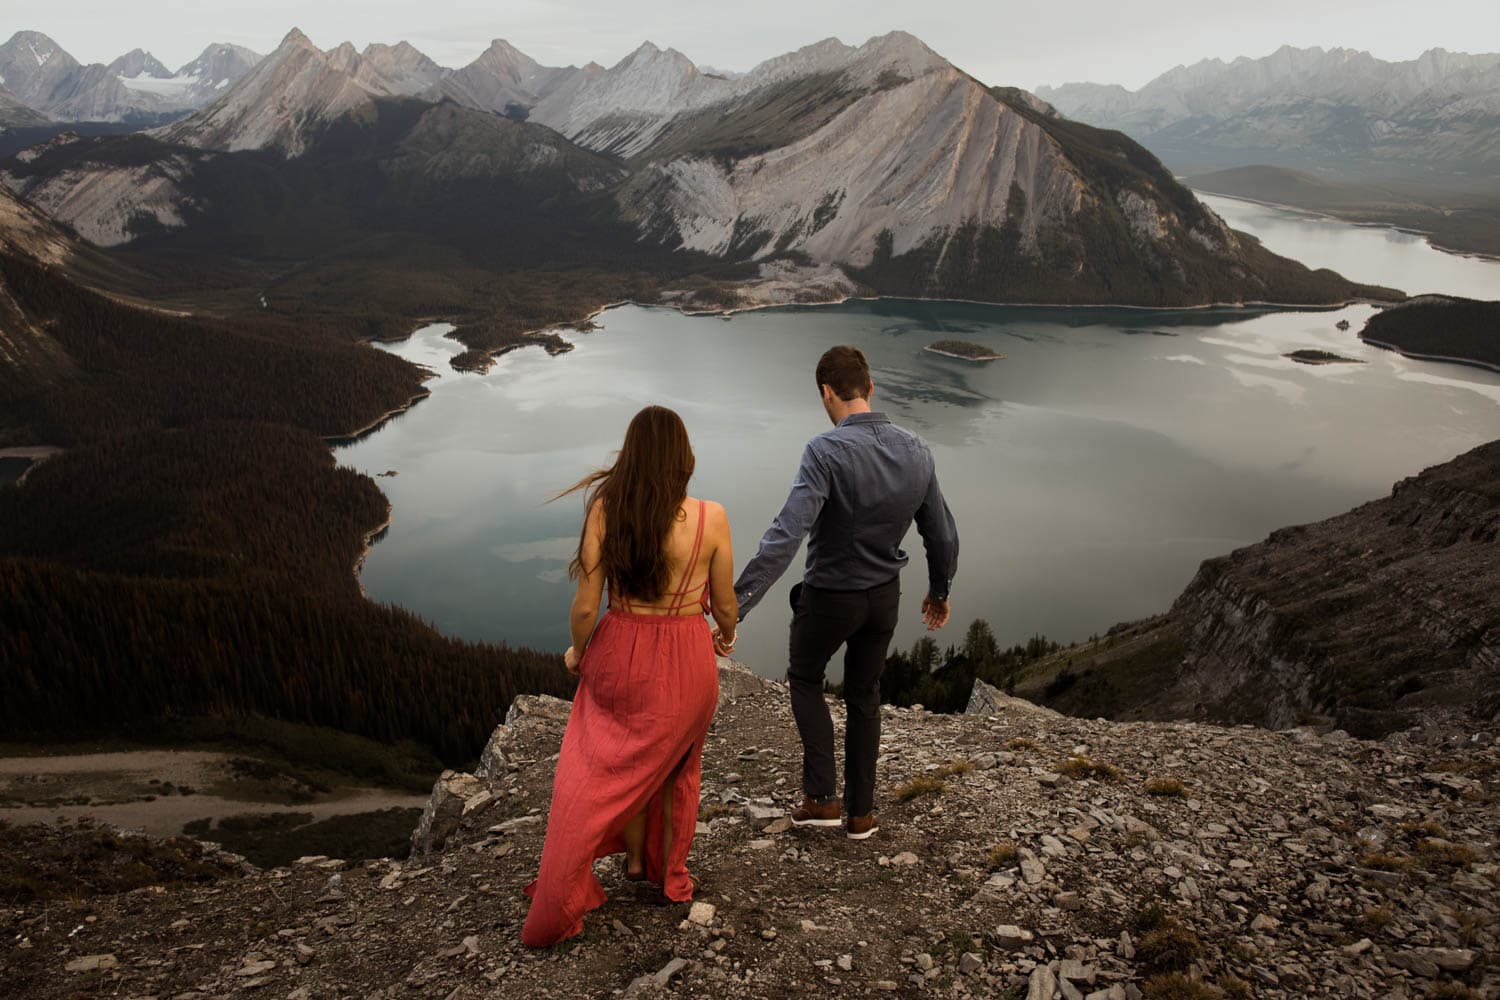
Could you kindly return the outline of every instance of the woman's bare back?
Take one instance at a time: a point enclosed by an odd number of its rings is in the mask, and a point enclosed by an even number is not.
[[[708,524],[716,509],[722,510],[717,504],[688,496],[678,510],[665,545],[669,567],[667,590],[653,602],[645,602],[630,595],[619,595],[629,602],[631,612],[650,614],[671,614],[675,598],[678,613],[700,613],[699,599],[709,581],[709,571],[719,540]],[[698,538],[700,509],[705,522],[703,537],[693,564],[689,568],[688,561],[694,554],[695,542]]]

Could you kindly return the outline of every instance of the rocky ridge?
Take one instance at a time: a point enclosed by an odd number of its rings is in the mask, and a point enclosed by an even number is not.
[[[6,942],[0,990],[42,999],[88,992],[139,996],[434,997],[733,996],[991,996],[1109,1000],[1139,997],[1484,997],[1500,995],[1495,922],[1500,755],[1487,733],[1459,744],[1428,744],[1411,732],[1368,743],[1334,732],[1075,720],[980,688],[970,715],[936,716],[917,709],[883,709],[880,832],[870,842],[788,827],[801,757],[784,687],[722,665],[726,693],[705,749],[702,811],[690,864],[704,885],[693,904],[659,907],[625,883],[617,858],[597,865],[611,901],[587,918],[583,937],[545,952],[527,952],[517,940],[527,905],[519,890],[535,873],[567,702],[520,697],[472,775],[447,772],[439,782],[410,860],[355,863],[320,857],[214,886],[173,885],[106,897],[2,909]]]
[[[413,197],[407,165],[425,182],[461,159],[465,181],[513,181],[514,161],[487,157],[484,148],[497,120],[558,138],[578,160],[608,161],[612,179],[575,185],[575,193],[602,195],[565,207],[577,221],[604,222],[661,253],[682,249],[734,261],[786,259],[845,270],[848,280],[882,293],[981,300],[1186,306],[1245,301],[1314,304],[1399,296],[1280,258],[1230,228],[1175,181],[1153,156],[1123,137],[1066,121],[1032,94],[981,85],[909,34],[893,32],[854,48],[830,39],[767,62],[734,79],[704,73],[682,54],[646,44],[610,69],[544,68],[499,40],[464,74],[446,74],[410,46],[322,51],[295,28],[274,53],[203,111],[143,136],[77,144],[66,152],[11,161],[4,182],[93,241],[112,246],[194,228],[240,230],[224,213],[243,210],[246,184],[216,180],[241,168],[313,184],[317,173],[275,163],[312,156],[347,164],[351,157],[374,158],[375,176],[357,190],[382,206]],[[400,124],[425,110],[452,120],[454,141],[465,153],[416,162],[387,148],[400,140]],[[424,225],[451,218],[450,231],[474,223],[450,184],[419,184]],[[273,153],[223,164],[199,153]],[[385,168],[400,159],[402,184]]]
[[[11,128],[22,128],[46,125],[50,120],[47,116],[28,107],[20,101],[4,86],[0,84],[0,131]]]
[[[1066,651],[1015,686],[1017,691],[1067,711],[1123,718],[1191,718],[1283,728],[1305,721],[1335,724],[1362,736],[1379,736],[1415,725],[1485,726],[1500,723],[1500,477],[1500,442],[1492,442],[1395,484],[1390,495],[1324,521],[1276,530],[1266,540],[1204,563],[1167,615],[1120,629],[1095,644]]]
[[[230,44],[209,45],[199,57],[173,73],[150,53],[137,48],[108,64],[81,64],[44,33],[21,30],[0,47],[0,77],[21,104],[42,117],[40,122],[10,122],[0,117],[0,124],[42,124],[50,117],[59,121],[134,122],[146,126],[205,105],[242,77],[262,57],[248,49]]]
[[[1500,119],[1500,53],[1471,54],[1432,49],[1409,61],[1387,62],[1360,50],[1283,47],[1263,58],[1211,59],[1169,70],[1134,92],[1114,84],[1072,83],[1037,91],[1066,115],[1101,127],[1120,129],[1170,159],[1181,163],[1237,165],[1265,162],[1287,165],[1319,165],[1352,172],[1405,169],[1414,165],[1444,171],[1493,170],[1500,157],[1495,125]]]

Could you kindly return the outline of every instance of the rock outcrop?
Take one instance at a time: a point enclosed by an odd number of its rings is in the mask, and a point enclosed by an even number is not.
[[[1308,721],[1335,724],[1359,735],[1376,736],[1417,725],[1449,722],[1460,728],[1500,720],[1500,442],[1493,442],[1396,484],[1390,496],[1321,522],[1278,530],[1258,544],[1206,562],[1167,615],[1158,620],[1120,630],[1091,646],[1064,652],[1072,667],[1051,666],[1016,687],[1067,711],[1121,718],[1199,718],[1284,728]]]
[[[48,1000],[90,993],[137,996],[406,997],[782,997],[809,990],[829,996],[1006,996],[1053,1000],[1228,996],[1382,998],[1497,995],[1500,757],[1490,730],[1452,746],[1398,735],[1370,743],[1336,733],[1074,719],[996,698],[990,715],[943,715],[884,707],[878,796],[882,828],[871,841],[852,842],[835,830],[794,829],[785,816],[800,798],[800,750],[784,684],[768,683],[721,706],[705,747],[700,823],[689,863],[702,885],[692,906],[655,906],[652,887],[627,882],[617,856],[595,866],[610,898],[569,946],[529,953],[518,941],[527,903],[519,889],[536,874],[566,702],[522,701],[480,776],[444,776],[448,830],[442,847],[406,859],[352,863],[322,857],[208,886],[185,884],[0,909],[7,950],[0,966],[0,994]]]

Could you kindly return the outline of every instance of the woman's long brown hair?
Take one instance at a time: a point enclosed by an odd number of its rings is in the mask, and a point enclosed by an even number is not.
[[[646,602],[656,602],[671,587],[670,568],[664,547],[685,495],[696,461],[681,417],[669,408],[653,405],[641,409],[629,423],[623,444],[612,466],[593,472],[557,495],[554,499],[585,490],[586,510],[600,503],[605,525],[600,563],[611,591]],[[583,573],[582,546],[588,518],[568,570],[573,580]]]

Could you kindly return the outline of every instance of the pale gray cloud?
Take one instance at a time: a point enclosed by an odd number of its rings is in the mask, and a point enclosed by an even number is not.
[[[106,62],[136,46],[149,49],[172,68],[186,62],[210,42],[227,41],[270,52],[290,27],[299,26],[320,46],[408,39],[443,65],[458,66],[476,57],[494,37],[503,37],[546,64],[614,63],[645,40],[677,48],[697,62],[725,69],[746,69],[758,61],[832,35],[852,44],[896,28],[913,32],[954,63],[986,82],[1031,87],[1080,79],[1138,86],[1166,68],[1208,57],[1262,56],[1283,45],[1364,48],[1385,59],[1408,59],[1433,46],[1468,52],[1495,48],[1500,36],[1500,5],[1490,0],[1315,0],[1265,0],[1187,5],[1175,0],[1061,0],[1043,5],[947,0],[766,0],[685,4],[660,0],[454,0],[431,5],[402,0],[324,0],[315,4],[273,0],[231,3],[220,0],[152,0],[148,8],[111,0],[71,0],[37,9],[30,21],[12,26],[45,31],[80,60]]]

